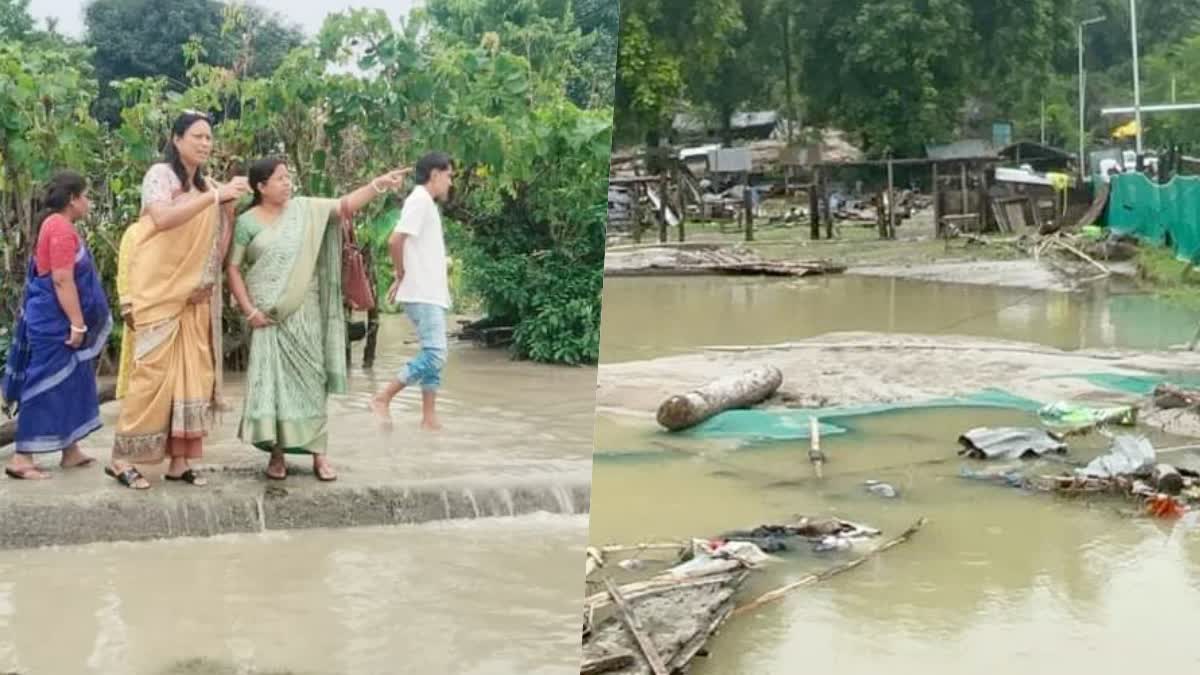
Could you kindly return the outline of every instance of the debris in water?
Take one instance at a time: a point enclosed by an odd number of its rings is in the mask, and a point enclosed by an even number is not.
[[[1148,500],[1147,509],[1150,515],[1158,518],[1167,519],[1173,519],[1182,517],[1186,511],[1186,507],[1179,503],[1176,499],[1164,494],[1158,494]]]
[[[1137,422],[1137,407],[1131,406],[1104,408],[1097,408],[1066,402],[1058,402],[1043,407],[1039,412],[1039,416],[1047,423],[1070,428],[1066,433],[1073,435],[1080,435],[1100,426],[1108,425],[1135,426]]]
[[[1045,430],[1030,428],[975,428],[964,433],[958,440],[963,447],[958,453],[976,459],[1000,459],[1011,460],[1038,457],[1049,453],[1066,454],[1068,447],[1060,435]]]
[[[869,552],[771,592],[735,610],[735,596],[753,568],[770,559],[757,545],[735,535],[692,540],[690,550],[691,559],[644,580],[618,586],[609,578],[603,579],[604,590],[586,597],[583,619],[581,675],[617,672],[627,675],[649,675],[686,672],[687,665],[704,652],[706,643],[730,616],[754,609],[802,587],[853,569],[876,555],[908,540],[925,522],[923,518],[909,530]],[[879,536],[879,530],[836,519],[800,519],[794,525],[761,526],[748,533],[780,537],[797,537],[842,550],[857,537]],[[598,551],[642,551],[646,545],[601,547]]]
[[[1145,437],[1123,435],[1115,438],[1112,446],[1107,454],[1098,457],[1083,468],[1076,470],[1076,474],[1084,477],[1103,478],[1113,478],[1118,476],[1143,475],[1151,471],[1155,464],[1156,453],[1152,444]]]
[[[623,560],[618,563],[621,568],[630,571],[635,571],[644,568],[645,564],[643,560],[635,558]]]
[[[895,487],[889,484],[875,480],[869,480],[864,483],[868,491],[878,496],[889,499],[899,497],[899,492]]]
[[[963,466],[960,470],[960,476],[967,479],[990,482],[1001,483],[1014,488],[1022,488],[1026,487],[1026,478],[1020,470],[1011,468],[995,470],[981,470],[977,471]]]

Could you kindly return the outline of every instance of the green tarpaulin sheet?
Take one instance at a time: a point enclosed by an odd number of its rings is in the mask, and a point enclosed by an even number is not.
[[[988,389],[971,395],[910,403],[882,404],[821,409],[775,410],[731,410],[720,414],[681,434],[700,438],[723,439],[736,439],[745,443],[806,440],[811,437],[809,419],[815,417],[819,420],[821,436],[844,434],[847,429],[829,421],[834,420],[912,410],[938,408],[1001,408],[1036,413],[1043,407],[1042,403],[1016,396],[1002,390]]]

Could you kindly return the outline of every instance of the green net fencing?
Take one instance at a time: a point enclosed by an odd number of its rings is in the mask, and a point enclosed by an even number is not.
[[[1106,213],[1108,226],[1116,234],[1132,236],[1157,245],[1170,244],[1175,253],[1181,260],[1196,261],[1200,256],[1200,178],[1175,176],[1165,185],[1156,184],[1142,174],[1130,173],[1112,177],[1109,202]]]
[[[1017,396],[999,389],[986,389],[974,394],[915,402],[811,409],[779,410],[732,410],[721,413],[682,434],[698,438],[719,439],[733,439],[745,443],[806,440],[811,438],[810,418],[817,418],[821,436],[834,436],[847,433],[847,428],[837,425],[835,420],[920,409],[943,408],[998,408],[1035,413],[1042,408],[1043,404],[1033,400]]]
[[[1137,376],[1112,373],[1096,372],[1065,375],[1052,375],[1046,376],[1042,379],[1082,379],[1096,386],[1111,391],[1136,396],[1147,396],[1153,393],[1158,384],[1168,384],[1191,389],[1200,388],[1200,376],[1187,373],[1175,373],[1158,376],[1154,375]]]

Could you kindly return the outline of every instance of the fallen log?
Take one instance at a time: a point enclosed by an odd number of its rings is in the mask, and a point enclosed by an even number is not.
[[[16,419],[0,422],[0,448],[4,447],[14,442],[16,430]],[[115,399],[116,395],[116,387],[115,383],[100,384],[98,391],[99,403],[104,404]]]
[[[875,548],[865,555],[815,574],[809,575],[797,581],[761,595],[753,601],[734,610],[733,615],[737,616],[753,610],[781,598],[802,587],[826,580],[860,566],[870,559],[907,541],[926,524],[927,520],[923,516],[901,534]]]
[[[670,431],[678,431],[692,427],[726,410],[748,407],[768,399],[782,385],[782,374],[779,369],[772,366],[762,366],[737,375],[713,381],[684,394],[670,397],[661,404],[657,413],[657,422]]]

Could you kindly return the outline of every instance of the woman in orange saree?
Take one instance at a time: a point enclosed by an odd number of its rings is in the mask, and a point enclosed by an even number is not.
[[[205,176],[202,169],[212,150],[212,127],[207,115],[188,111],[177,119],[166,147],[165,161],[150,168],[143,182],[141,218],[127,232],[121,295],[122,313],[132,332],[132,368],[125,383],[112,454],[106,473],[128,488],[144,489],[150,486],[135,465],[156,465],[169,458],[165,479],[200,486],[206,484],[189,463],[201,457],[203,440],[211,428],[213,408],[218,397],[221,367],[220,270],[231,236],[229,217],[233,203],[248,192],[248,181],[240,176],[221,186]]]

